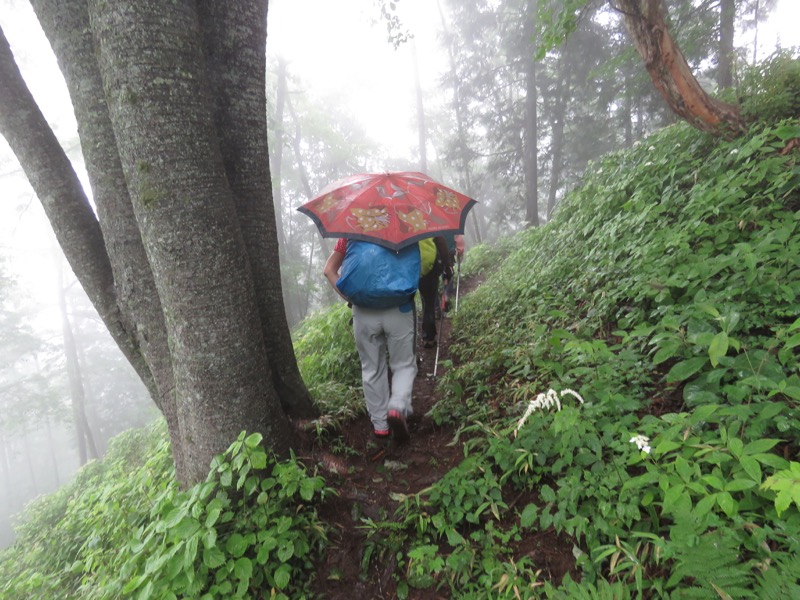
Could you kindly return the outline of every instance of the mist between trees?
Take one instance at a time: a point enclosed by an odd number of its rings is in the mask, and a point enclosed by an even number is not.
[[[439,2],[431,8],[445,67],[434,88],[424,90],[419,80],[397,83],[412,90],[409,125],[418,132],[419,144],[405,155],[390,153],[336,97],[319,97],[285,58],[264,51],[266,7],[254,2],[222,7],[206,1],[164,11],[160,2],[34,2],[33,6],[66,77],[80,136],[56,140],[19,72],[31,58],[0,39],[0,129],[14,154],[3,153],[3,181],[28,179],[42,206],[30,207],[28,186],[5,207],[11,217],[50,221],[67,262],[53,298],[29,298],[10,276],[21,257],[4,241],[1,288],[0,455],[3,470],[2,513],[15,512],[32,496],[54,489],[86,461],[102,454],[108,438],[123,429],[140,425],[159,411],[167,418],[179,478],[186,483],[202,479],[209,460],[243,429],[260,431],[280,454],[292,447],[289,419],[316,413],[294,362],[289,331],[309,314],[336,301],[320,273],[331,246],[295,208],[330,181],[364,170],[421,170],[479,200],[465,229],[468,247],[544,223],[589,162],[609,152],[632,146],[650,133],[682,118],[643,66],[642,48],[631,42],[624,19],[606,2],[566,2],[551,21],[542,20],[545,1]],[[686,1],[667,2],[664,23],[703,91],[734,104],[740,75],[753,61],[753,49],[737,42],[755,33],[777,3],[725,0],[714,4]],[[410,32],[401,20],[388,20],[390,42],[409,49]],[[41,304],[54,304],[50,329],[39,326]],[[646,12],[652,1],[619,3]],[[85,171],[92,191],[85,189],[76,173]],[[223,423],[212,435],[209,423]]]

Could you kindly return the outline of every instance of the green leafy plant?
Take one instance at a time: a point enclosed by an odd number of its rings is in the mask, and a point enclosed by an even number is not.
[[[796,509],[800,510],[800,463],[794,462],[790,462],[788,469],[784,469],[777,472],[765,480],[762,484],[762,488],[776,492],[775,503],[775,507],[779,516],[788,509],[793,503]]]
[[[186,491],[179,490],[172,474],[169,447],[162,423],[145,438],[136,433],[117,439],[107,462],[92,463],[82,471],[66,495],[68,502],[63,505],[60,494],[40,505],[44,509],[29,513],[30,522],[20,530],[20,541],[0,563],[4,575],[3,598],[78,597],[91,599],[132,598],[252,598],[254,590],[271,589],[274,598],[296,598],[308,593],[314,559],[326,545],[326,526],[318,519],[314,504],[331,493],[321,477],[309,475],[295,460],[278,462],[262,448],[260,434],[240,435],[225,454],[215,458],[208,480]],[[153,455],[143,464],[133,442],[149,442]],[[47,514],[50,526],[42,528]],[[138,462],[140,467],[129,471]]]

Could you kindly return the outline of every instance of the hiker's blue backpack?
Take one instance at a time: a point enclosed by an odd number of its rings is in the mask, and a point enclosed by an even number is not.
[[[336,284],[338,289],[356,306],[379,309],[399,306],[408,302],[417,290],[420,273],[420,253],[418,243],[411,244],[397,252],[375,244],[363,241],[347,240],[346,251],[339,278]]]

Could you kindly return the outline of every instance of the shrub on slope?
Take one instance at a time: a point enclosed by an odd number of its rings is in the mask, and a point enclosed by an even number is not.
[[[508,539],[551,527],[572,537],[584,587],[625,584],[626,594],[691,597],[762,597],[800,593],[796,572],[800,547],[800,489],[797,460],[800,321],[800,170],[793,142],[800,134],[796,119],[754,126],[749,136],[729,141],[716,140],[681,125],[667,128],[631,150],[607,156],[587,170],[582,185],[567,197],[550,225],[523,233],[520,247],[463,304],[453,328],[459,332],[458,367],[448,372],[440,387],[448,396],[437,406],[437,418],[466,424],[468,459],[451,477],[404,506],[407,523],[427,519],[430,525],[416,543],[423,547],[458,540],[450,557],[475,551],[476,525],[495,540],[501,527]],[[505,581],[528,587],[542,586],[531,566],[509,551],[505,571]],[[478,513],[453,512],[452,499],[470,489],[482,491],[473,501]],[[530,502],[516,509],[516,519],[501,516],[511,494],[532,493]],[[549,582],[538,591],[554,597],[571,597],[572,583],[560,589]],[[456,594],[475,593],[475,578],[451,584]],[[557,393],[573,389],[582,401]],[[501,582],[484,577],[485,590]],[[450,581],[460,581],[457,569]]]

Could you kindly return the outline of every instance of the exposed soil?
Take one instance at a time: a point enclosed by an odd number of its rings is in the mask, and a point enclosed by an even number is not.
[[[425,349],[418,338],[418,373],[413,392],[414,415],[409,421],[410,439],[404,443],[375,441],[371,424],[366,415],[346,424],[326,441],[324,446],[306,448],[326,469],[328,485],[337,489],[339,496],[329,501],[320,510],[320,517],[332,527],[329,550],[318,565],[318,575],[313,589],[320,597],[333,600],[378,599],[396,598],[395,563],[393,557],[369,561],[366,569],[361,566],[368,534],[362,519],[371,518],[376,521],[391,521],[398,504],[396,494],[414,494],[428,487],[460,462],[463,457],[461,443],[453,444],[454,428],[437,426],[428,414],[436,402],[436,381],[447,371],[442,363],[450,358],[451,319],[444,317],[437,324],[439,342],[437,363],[437,347]],[[558,582],[567,571],[575,578],[572,544],[549,530],[528,535],[513,550],[514,557],[529,556],[541,570],[541,577]],[[409,599],[449,598],[449,590],[443,589],[411,590]],[[480,280],[461,280],[460,298],[480,285]],[[508,519],[516,519],[516,512],[509,510]],[[513,509],[513,497],[507,500]]]

